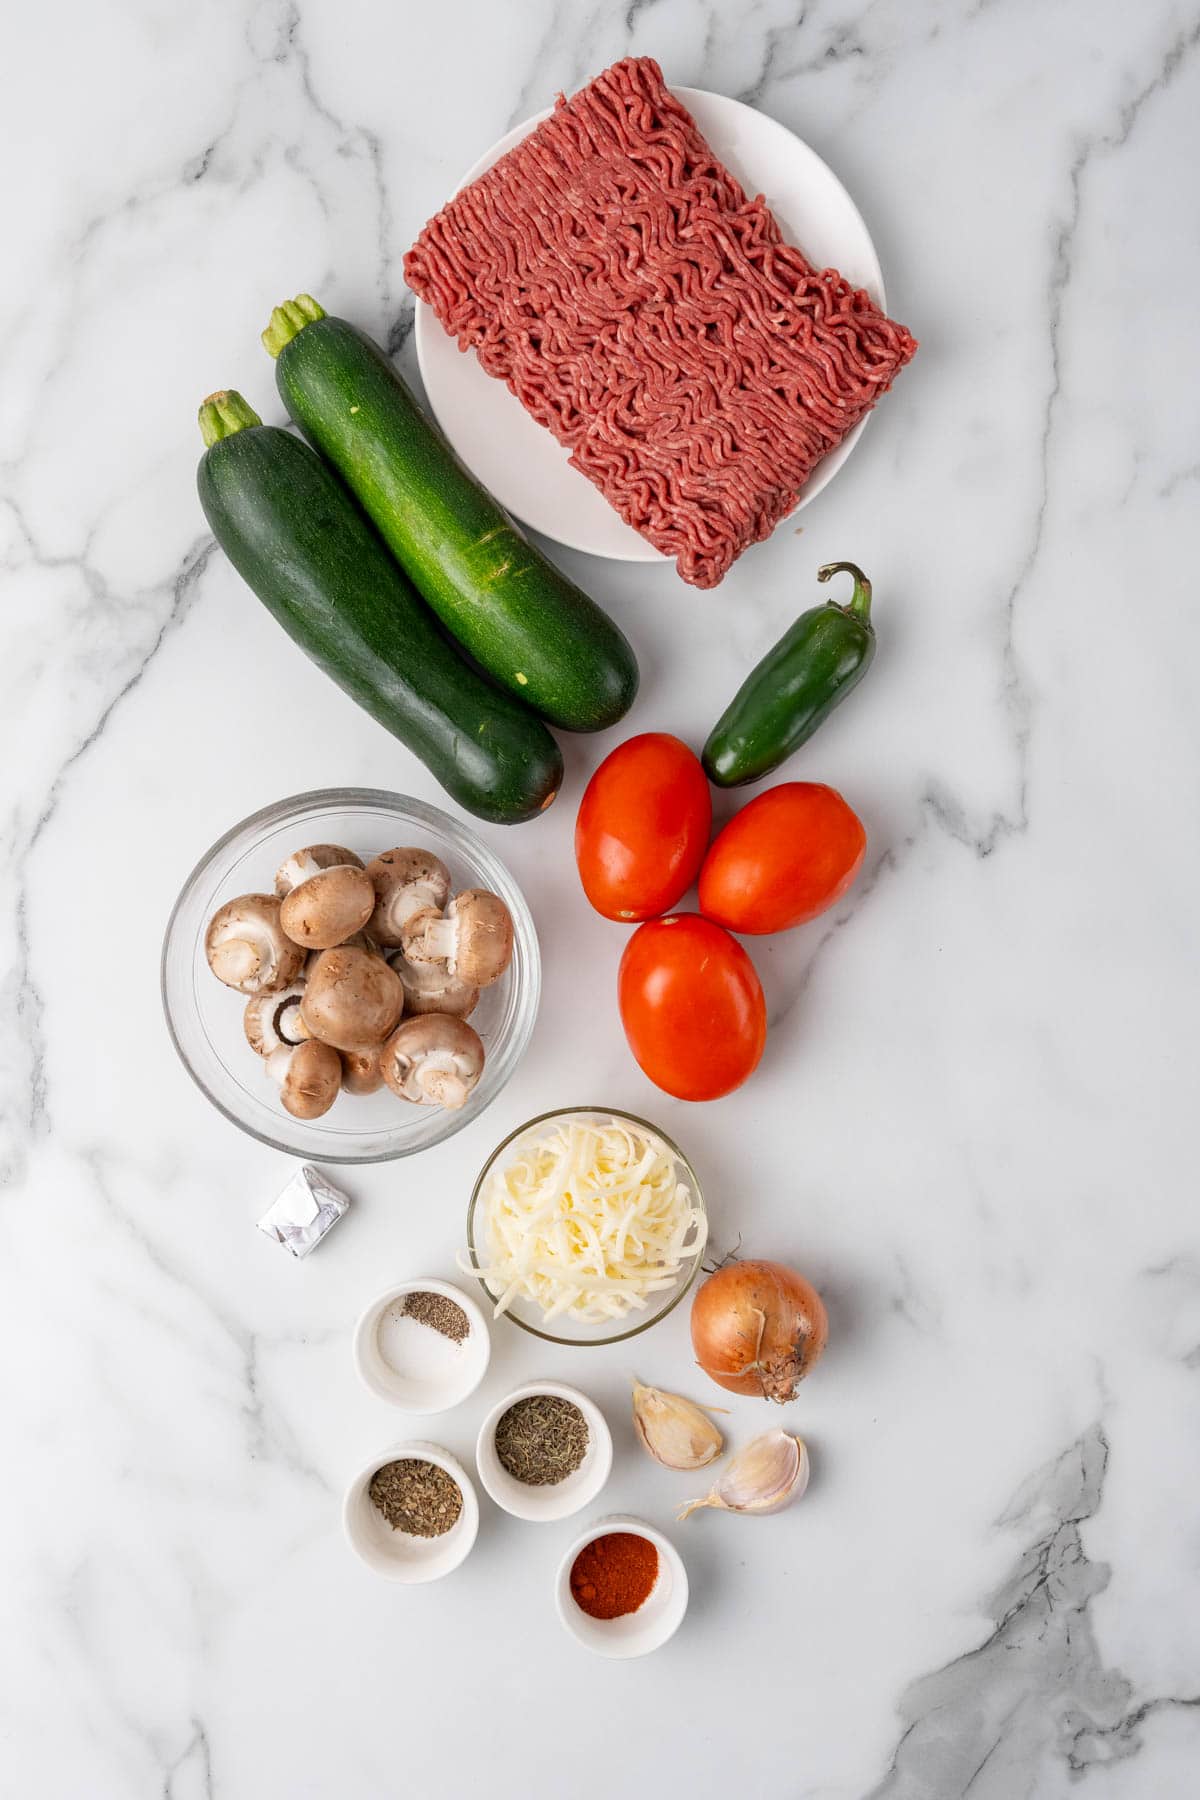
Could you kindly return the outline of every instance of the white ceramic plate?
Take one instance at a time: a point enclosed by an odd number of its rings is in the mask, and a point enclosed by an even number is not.
[[[473,353],[461,353],[425,302],[417,302],[415,332],[418,359],[428,398],[441,428],[464,461],[504,507],[533,528],[572,548],[622,561],[660,563],[667,560],[620,518],[596,488],[568,463],[568,452],[529,415],[502,382],[484,373]],[[786,234],[816,266],[833,266],[883,308],[887,302],[877,254],[857,208],[830,168],[803,142],[776,121],[731,98],[681,86],[674,91],[692,113],[715,152],[751,194],[763,193]],[[824,488],[847,459],[866,425],[865,418],[813,472],[798,503],[802,508]],[[465,175],[460,186],[467,186],[550,115],[545,110],[514,128],[487,151]]]

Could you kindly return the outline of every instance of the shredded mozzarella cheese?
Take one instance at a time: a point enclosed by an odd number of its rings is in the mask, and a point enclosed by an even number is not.
[[[500,1316],[520,1296],[540,1305],[545,1322],[564,1316],[583,1324],[602,1324],[646,1308],[650,1295],[675,1285],[685,1260],[699,1256],[706,1240],[706,1221],[687,1184],[679,1179],[677,1158],[659,1138],[615,1118],[593,1124],[569,1119],[514,1145],[509,1160],[492,1168],[480,1197],[479,1274],[497,1298],[495,1316]]]

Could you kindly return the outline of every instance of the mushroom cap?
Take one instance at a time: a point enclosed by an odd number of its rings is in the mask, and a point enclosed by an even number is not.
[[[341,1052],[342,1068],[342,1087],[347,1093],[357,1096],[366,1096],[375,1092],[383,1086],[383,1076],[381,1063],[382,1047],[376,1046]]]
[[[462,1106],[478,1082],[484,1066],[484,1047],[477,1033],[463,1018],[430,1013],[406,1021],[390,1036],[382,1051],[382,1074],[389,1088],[400,1097],[418,1104],[437,1104],[453,1110]]]
[[[312,1036],[340,1050],[352,1051],[381,1043],[395,1027],[403,1010],[403,990],[397,973],[378,955],[357,947],[341,946],[320,953],[308,974],[301,1011],[302,1021]]]
[[[337,1051],[313,1038],[292,1047],[283,1044],[267,1057],[267,1070],[279,1084],[282,1104],[289,1113],[301,1119],[316,1119],[329,1110],[337,1097],[342,1081],[342,1063]]]
[[[451,877],[446,865],[432,852],[413,847],[398,847],[379,854],[366,867],[374,888],[375,905],[370,924],[372,935],[383,944],[396,947],[401,943],[403,926],[412,915],[423,908],[432,908],[440,912],[451,894]]]
[[[436,1012],[467,1018],[478,1004],[480,989],[450,974],[443,963],[414,964],[409,962],[400,952],[394,952],[387,958],[401,980],[404,993],[405,1015],[417,1016]]]
[[[370,917],[375,904],[374,888],[362,865],[338,864],[318,872],[291,889],[281,903],[281,923],[288,936],[306,949],[324,949],[337,946],[360,931]]]
[[[513,931],[509,910],[500,897],[486,890],[468,888],[452,899],[440,917],[428,909],[411,917],[403,930],[403,954],[414,964],[443,962],[449,973],[470,986],[484,987],[497,980],[507,967],[512,957]]]
[[[322,870],[334,866],[349,865],[362,869],[362,860],[352,851],[343,846],[328,844],[318,844],[301,849],[289,856],[275,874],[275,892],[282,898],[294,888]]]
[[[294,983],[282,991],[255,996],[248,999],[243,1016],[243,1028],[250,1047],[261,1056],[266,1056],[282,1045],[293,1047],[309,1036],[298,1013],[304,990],[303,981]]]
[[[385,950],[367,929],[359,929],[344,941],[344,945],[363,949],[372,954],[383,955]]]
[[[511,961],[513,945],[513,930],[511,916],[506,905],[497,895],[485,890],[464,890],[451,902],[448,910],[458,923],[458,947],[452,970],[460,979],[483,986],[489,985],[501,976]]]
[[[249,996],[276,992],[291,985],[302,970],[305,952],[284,933],[280,919],[280,900],[275,895],[247,894],[226,902],[211,919],[205,935],[206,956],[212,972],[226,985]]]
[[[384,955],[383,950],[365,930],[359,930],[342,942],[337,948],[356,948],[361,949],[373,955]],[[307,955],[302,979],[306,980],[323,950],[313,948]]]

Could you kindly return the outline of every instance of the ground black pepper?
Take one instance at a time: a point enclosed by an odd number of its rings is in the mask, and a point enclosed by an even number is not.
[[[403,1301],[403,1313],[418,1322],[430,1326],[457,1344],[463,1342],[471,1329],[464,1309],[448,1296],[423,1291],[408,1294]]]
[[[442,1467],[426,1460],[404,1459],[386,1463],[373,1475],[368,1490],[371,1501],[392,1527],[422,1538],[441,1536],[454,1526],[462,1512],[462,1493],[456,1482]]]
[[[518,1400],[503,1414],[496,1427],[495,1446],[500,1463],[511,1476],[526,1485],[539,1486],[557,1484],[579,1468],[588,1448],[589,1430],[583,1414],[575,1404],[557,1395],[537,1394]]]

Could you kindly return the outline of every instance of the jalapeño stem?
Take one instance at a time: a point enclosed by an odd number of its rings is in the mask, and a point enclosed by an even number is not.
[[[849,562],[834,562],[822,566],[817,573],[818,580],[824,583],[841,571],[851,575],[854,581],[854,591],[848,605],[840,609],[858,619],[865,625],[869,625],[872,591],[870,581],[857,566]]]

